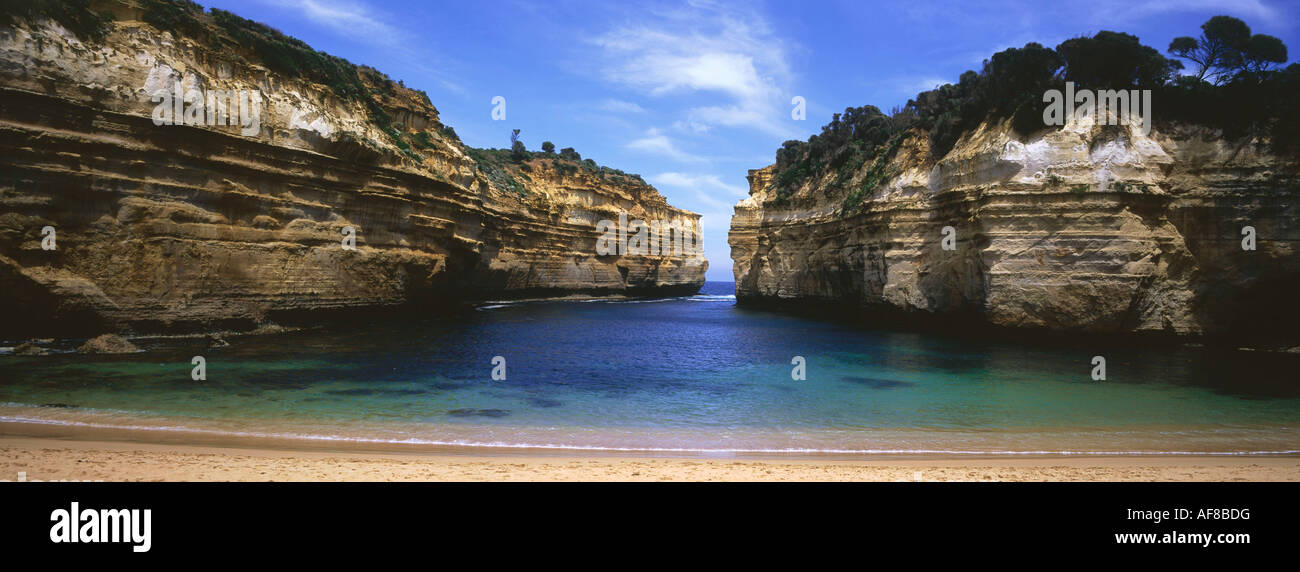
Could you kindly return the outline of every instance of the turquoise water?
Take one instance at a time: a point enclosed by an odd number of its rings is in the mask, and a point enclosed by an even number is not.
[[[492,303],[455,317],[379,321],[261,336],[231,336],[229,347],[213,348],[196,338],[139,339],[144,352],[121,356],[0,356],[0,420],[92,428],[131,427],[144,431],[217,436],[272,436],[317,441],[614,450],[736,452],[947,453],[1271,453],[1300,451],[1300,355],[1269,352],[1051,346],[878,330],[866,326],[735,307],[730,283],[708,283],[700,295],[685,298]],[[1107,380],[1091,381],[1092,355],[1107,357]],[[190,380],[193,355],[206,357],[207,380]],[[806,358],[806,380],[791,379],[793,356]],[[505,357],[505,380],[493,380],[493,356]]]

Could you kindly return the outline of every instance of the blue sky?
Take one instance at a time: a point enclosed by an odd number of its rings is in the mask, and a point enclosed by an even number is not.
[[[747,196],[746,170],[769,165],[783,140],[807,138],[845,107],[872,104],[887,112],[920,91],[950,81],[999,50],[1033,41],[1052,47],[1069,38],[1105,30],[1128,32],[1162,52],[1174,36],[1199,34],[1199,25],[1212,15],[1229,14],[1245,20],[1255,32],[1282,37],[1294,62],[1300,49],[1300,2],[1293,0],[1158,0],[1147,2],[1108,0],[1035,2],[1019,0],[872,2],[847,0],[818,2],[583,2],[566,0],[475,2],[441,2],[373,0],[199,0],[204,6],[221,8],[266,23],[319,49],[374,68],[428,93],[446,123],[470,146],[509,147],[511,128],[535,151],[546,139],[609,166],[644,175],[673,205],[701,213],[710,280],[732,280],[726,237],[732,205]],[[506,97],[507,121],[491,121],[492,97]],[[805,97],[808,117],[801,122],[790,118],[793,96]]]

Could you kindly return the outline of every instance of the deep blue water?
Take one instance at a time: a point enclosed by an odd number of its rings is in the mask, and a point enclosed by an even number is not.
[[[457,317],[393,319],[272,335],[228,337],[229,347],[211,348],[197,338],[139,339],[144,352],[122,356],[0,356],[0,418],[92,427],[128,426],[216,435],[288,435],[319,440],[662,450],[748,451],[1173,452],[1268,452],[1300,450],[1300,392],[1296,382],[1300,356],[1282,353],[1207,350],[1195,347],[1166,349],[1062,347],[878,330],[869,326],[736,307],[731,283],[708,283],[698,296],[680,298],[492,303]],[[1107,380],[1093,382],[1091,358],[1099,353],[1107,358]],[[190,380],[192,356],[207,360],[207,380]],[[794,356],[806,359],[806,380],[791,379]],[[505,380],[492,380],[494,356],[505,358]]]

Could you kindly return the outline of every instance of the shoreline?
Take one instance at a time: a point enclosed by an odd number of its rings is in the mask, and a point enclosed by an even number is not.
[[[1148,440],[1145,447],[1125,448],[1097,448],[1098,443],[1064,443],[1057,437],[1040,438],[1028,448],[1012,448],[959,441],[969,435],[955,434],[911,448],[894,448],[878,440],[875,446],[814,448],[790,447],[719,448],[687,445],[667,446],[642,445],[637,443],[563,444],[524,440],[511,442],[466,440],[464,434],[425,438],[400,435],[320,433],[319,428],[278,430],[266,427],[189,426],[166,420],[151,419],[147,422],[123,424],[122,419],[109,416],[98,419],[60,419],[56,417],[8,417],[0,406],[0,438],[19,437],[80,441],[98,441],[185,446],[208,446],[235,449],[259,449],[370,454],[393,453],[419,455],[557,457],[713,458],[758,460],[815,459],[831,461],[853,461],[871,458],[892,459],[1086,458],[1109,457],[1225,457],[1258,458],[1291,456],[1300,458],[1300,450],[1289,444],[1253,449],[1180,448],[1163,448]],[[676,442],[680,435],[657,435],[666,442]],[[1013,441],[1026,445],[1023,435]]]
[[[1123,481],[1156,482],[1300,481],[1300,455],[1240,456],[1167,455],[1163,456],[950,456],[938,455],[842,457],[829,455],[739,456],[661,456],[563,451],[472,451],[453,448],[437,451],[355,451],[213,444],[155,443],[100,438],[4,435],[0,435],[0,481],[249,481],[405,481],[409,482],[512,481],[731,481],[754,482],[878,481],[889,482],[982,482]]]

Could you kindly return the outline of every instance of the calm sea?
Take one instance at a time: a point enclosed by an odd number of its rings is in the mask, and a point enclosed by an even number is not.
[[[271,437],[301,441],[414,446],[524,447],[696,454],[825,452],[846,455],[877,453],[1011,454],[1188,453],[1262,454],[1300,451],[1300,355],[1187,347],[1166,349],[1065,347],[879,330],[868,326],[736,307],[731,283],[708,283],[697,296],[659,299],[582,300],[490,303],[458,317],[392,319],[271,335],[228,337],[229,347],[209,348],[202,338],[137,339],[144,352],[118,356],[89,356],[70,353],[30,357],[0,355],[0,422],[28,422],[88,431],[133,427],[137,434],[199,439]],[[1091,359],[1100,353],[1107,359],[1107,380],[1093,382]],[[206,358],[206,381],[190,379],[195,355]],[[805,362],[806,379],[791,379],[796,355]],[[17,426],[6,423],[0,430],[14,435]]]

